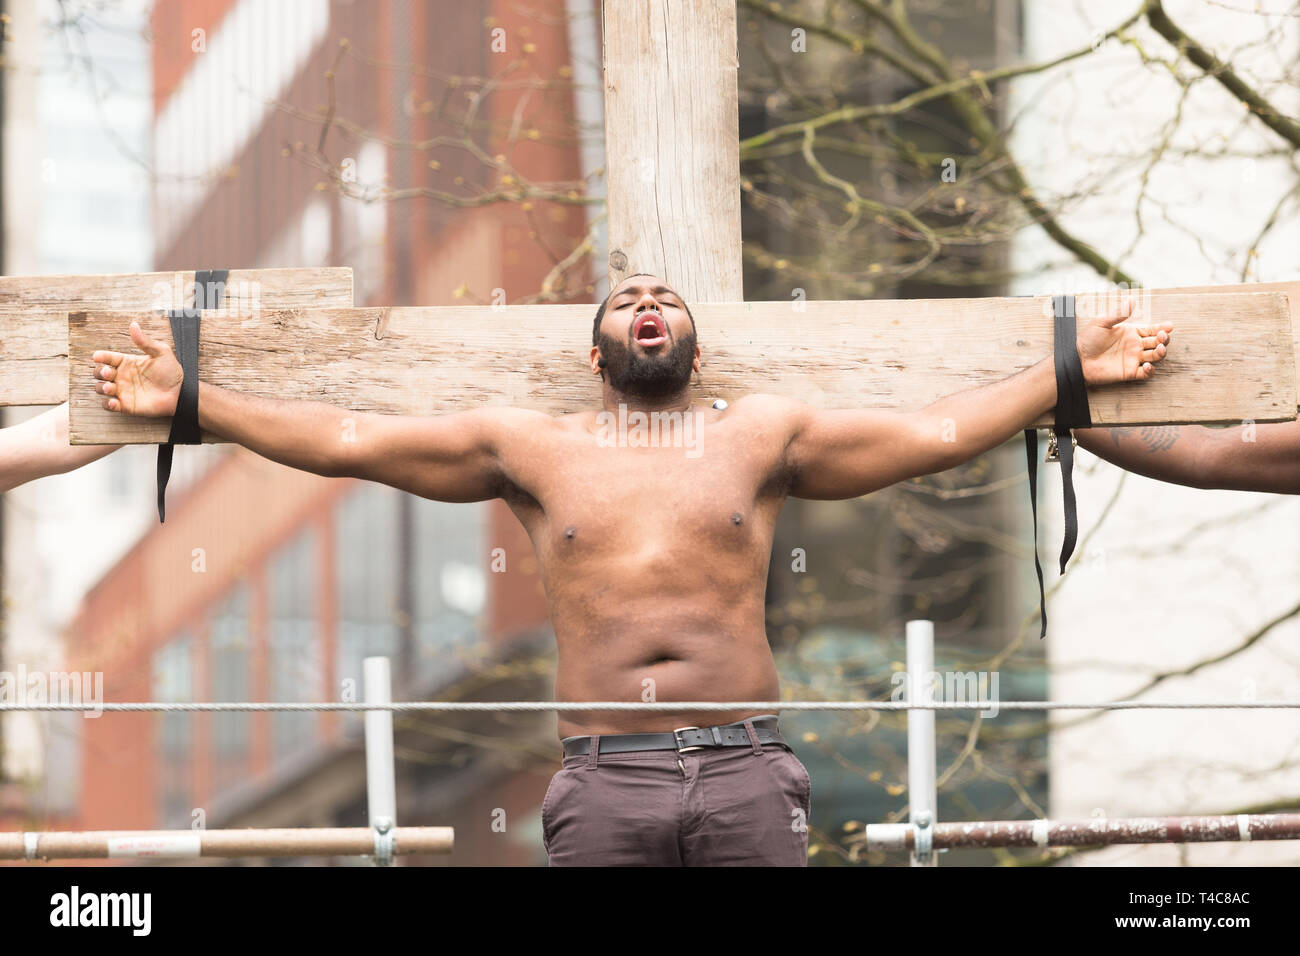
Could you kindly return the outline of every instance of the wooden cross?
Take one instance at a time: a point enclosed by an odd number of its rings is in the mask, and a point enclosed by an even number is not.
[[[1048,297],[817,302],[742,302],[736,17],[734,0],[609,0],[604,5],[604,70],[611,283],[640,271],[662,276],[687,299],[698,322],[703,372],[693,387],[700,402],[758,390],[793,395],[820,407],[919,407],[943,395],[1003,378],[1052,354],[1052,322]],[[355,410],[429,415],[487,404],[510,404],[559,413],[591,407],[599,392],[587,359],[594,305],[568,306],[330,309],[214,313],[204,321],[198,368],[204,381],[276,398],[325,400]],[[1152,381],[1091,391],[1092,420],[1099,425],[1294,419],[1297,406],[1293,311],[1300,302],[1300,282],[1279,287],[1238,286],[1191,292],[1163,291],[1142,300],[1146,320],[1175,323],[1174,347]],[[69,317],[71,433],[74,444],[165,441],[169,424],[106,412],[94,387],[90,355],[95,349],[134,350],[126,331],[133,318],[153,337],[169,342],[167,319],[159,313],[101,311],[96,306]]]

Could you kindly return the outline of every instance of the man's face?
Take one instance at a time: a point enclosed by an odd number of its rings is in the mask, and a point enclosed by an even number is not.
[[[623,281],[611,295],[601,322],[597,344],[599,356],[607,361],[604,369],[611,387],[629,396],[659,398],[681,391],[689,384],[692,371],[698,369],[698,347],[693,324],[681,297],[660,279],[652,276],[634,276]]]

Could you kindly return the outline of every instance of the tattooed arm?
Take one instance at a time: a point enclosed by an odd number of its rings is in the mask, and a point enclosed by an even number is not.
[[[1074,432],[1081,447],[1129,471],[1160,480],[1195,487],[1300,494],[1300,420],[1282,423],[1212,428],[1190,425],[1079,429]]]

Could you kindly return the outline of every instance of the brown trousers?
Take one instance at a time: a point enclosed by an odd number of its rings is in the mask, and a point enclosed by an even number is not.
[[[710,748],[680,754],[670,750],[565,757],[550,784],[542,805],[543,840],[551,866],[807,866],[810,784],[806,768],[792,752],[776,743],[757,747]]]

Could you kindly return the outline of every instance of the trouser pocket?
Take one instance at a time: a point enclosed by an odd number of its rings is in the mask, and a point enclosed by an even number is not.
[[[811,782],[809,773],[806,767],[792,751],[782,749],[781,754],[781,760],[790,777],[791,783],[791,795],[806,815],[810,810]]]
[[[554,805],[558,797],[558,793],[563,787],[565,775],[570,772],[563,768],[552,776],[543,800],[541,812],[543,845],[549,853],[552,831],[552,821]]]

